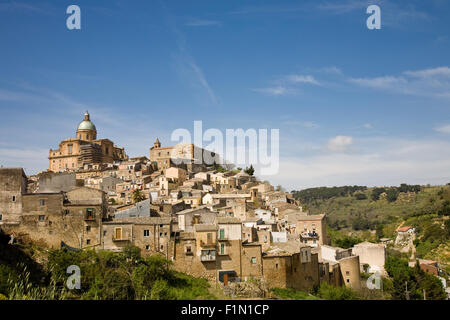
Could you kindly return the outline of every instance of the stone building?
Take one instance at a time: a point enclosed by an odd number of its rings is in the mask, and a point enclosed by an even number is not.
[[[298,253],[292,253],[278,249],[274,249],[267,252],[263,255],[263,276],[265,281],[270,288],[276,287],[281,288],[290,288],[298,290],[310,290],[315,286],[320,284],[320,273],[318,255],[317,253],[312,253],[310,247],[302,247]]]
[[[355,245],[352,249],[352,253],[359,256],[361,266],[361,270],[367,272],[372,273],[379,272],[382,274],[386,273],[384,268],[386,257],[386,246],[383,244],[378,244],[367,242],[363,242]],[[363,270],[363,266],[367,264],[369,266],[369,270]]]
[[[100,245],[101,239],[102,220],[106,214],[106,198],[104,192],[98,190],[85,187],[75,188],[67,192],[51,193],[41,193],[23,194],[21,199],[22,207],[17,223],[9,225],[3,225],[2,229],[6,232],[30,239],[49,247],[58,248],[61,246],[61,241],[70,246],[77,248],[96,247]]]
[[[22,211],[22,197],[27,191],[27,177],[22,168],[0,168],[0,225],[15,223],[19,222]]]
[[[87,168],[104,163],[112,163],[119,160],[124,160],[128,158],[123,148],[116,147],[110,139],[97,139],[97,131],[95,125],[91,122],[89,112],[84,113],[84,120],[78,125],[76,133],[76,138],[71,138],[64,140],[59,144],[59,148],[55,150],[49,149],[49,170],[54,172],[69,171],[73,171],[84,168]]]
[[[150,149],[150,161],[156,163],[158,170],[164,170],[171,167],[181,167],[193,173],[197,173],[205,170],[208,165],[214,165],[216,154],[213,152],[198,147],[193,144],[180,144],[173,146],[162,147],[158,137]],[[214,160],[209,161],[209,157]]]
[[[161,253],[167,256],[172,245],[170,243],[172,228],[172,219],[169,217],[131,217],[127,218],[117,218],[112,221],[107,221],[103,223],[103,239],[101,247],[102,249],[114,251],[120,251],[127,245],[132,244],[140,248],[143,255],[157,253]]]
[[[306,244],[313,246],[324,245],[329,245],[330,241],[326,231],[326,218],[324,214],[320,215],[309,215],[299,216],[297,223],[296,231],[300,236],[301,240]]]

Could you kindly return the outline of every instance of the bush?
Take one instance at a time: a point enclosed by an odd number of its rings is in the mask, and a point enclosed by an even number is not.
[[[319,297],[326,300],[357,300],[360,298],[358,294],[356,292],[349,288],[344,286],[340,287],[335,287],[330,285],[326,283],[322,283],[319,288],[317,293],[318,297]]]

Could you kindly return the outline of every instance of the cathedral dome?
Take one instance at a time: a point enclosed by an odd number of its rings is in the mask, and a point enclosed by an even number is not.
[[[77,131],[80,130],[92,130],[96,131],[96,128],[94,124],[90,121],[90,116],[88,112],[87,111],[84,115],[84,119],[78,126]]]

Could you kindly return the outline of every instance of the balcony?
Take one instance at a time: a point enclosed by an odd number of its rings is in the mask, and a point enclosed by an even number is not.
[[[204,262],[215,261],[216,259],[216,251],[214,250],[202,250],[200,258],[201,261]]]
[[[319,236],[316,232],[312,231],[314,232],[305,232],[301,233],[301,237],[304,239],[318,239],[319,237]]]
[[[112,236],[112,241],[115,242],[127,242],[131,240],[127,237],[118,237]]]

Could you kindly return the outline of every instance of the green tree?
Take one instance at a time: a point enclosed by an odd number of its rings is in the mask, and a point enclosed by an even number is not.
[[[396,188],[391,188],[386,191],[386,198],[388,202],[395,202],[397,200],[398,196],[398,192]]]
[[[380,195],[385,192],[386,192],[385,188],[376,188],[372,190],[371,195],[371,199],[374,201],[376,201],[380,199]]]
[[[251,176],[253,176],[255,171],[255,168],[254,170],[252,163],[249,168],[248,166],[244,171],[246,173]]]
[[[134,203],[140,202],[144,200],[145,200],[145,196],[144,195],[140,189],[137,189],[133,191],[132,195],[132,199]]]

